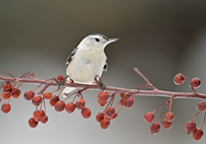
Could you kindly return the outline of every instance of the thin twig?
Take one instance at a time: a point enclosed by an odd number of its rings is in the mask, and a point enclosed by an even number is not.
[[[165,91],[157,89],[154,90],[139,90],[136,94],[136,96],[157,96],[168,97],[170,98],[172,94],[173,96],[174,94],[175,98],[193,98],[206,99],[206,94],[198,93],[179,92]],[[18,82],[36,84],[42,84],[50,86],[57,86],[59,85],[55,82],[52,82],[44,80],[37,79],[32,79],[14,78],[16,79],[9,77],[5,77],[0,75],[0,81],[14,82]],[[74,83],[76,84],[66,83],[63,85],[66,87],[73,87],[84,88],[86,85],[87,89],[100,90],[102,89],[98,86],[100,85],[90,85],[82,84]],[[129,89],[116,87],[106,86],[105,89],[106,90],[112,91],[118,93],[124,92],[128,92],[128,94],[135,94],[133,93],[137,90],[133,89]]]

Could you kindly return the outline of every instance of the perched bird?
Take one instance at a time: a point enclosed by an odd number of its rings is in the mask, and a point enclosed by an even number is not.
[[[68,77],[68,81],[69,80],[75,83],[86,84],[92,84],[96,81],[94,79],[97,74],[100,78],[102,75],[103,71],[106,71],[108,66],[106,61],[107,59],[106,55],[104,51],[105,47],[109,44],[118,40],[118,38],[107,38],[104,34],[94,33],[87,36],[80,42],[78,46],[74,49],[66,60],[66,73]],[[74,90],[76,88],[66,87],[63,92],[63,95],[67,96],[70,92]]]

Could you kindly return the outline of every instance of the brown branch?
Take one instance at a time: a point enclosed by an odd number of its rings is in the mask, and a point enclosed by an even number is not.
[[[106,90],[108,90],[119,93],[126,92],[132,93],[133,94],[135,92],[137,96],[157,96],[168,97],[175,96],[175,98],[193,98],[206,99],[206,94],[201,93],[197,93],[191,92],[192,93],[184,92],[179,92],[165,91],[157,89],[151,90],[138,90],[138,91],[134,89],[119,88],[117,87],[106,86],[105,89]],[[0,75],[0,81],[13,82],[17,82],[35,84],[43,84],[49,86],[58,86],[57,82],[54,81],[54,82],[43,80],[38,79],[36,78],[32,79],[18,78],[5,77]],[[82,88],[86,87],[88,89],[101,90],[101,87],[98,85],[89,85],[74,83],[76,84],[70,83],[65,83],[64,86],[67,87],[77,87]]]

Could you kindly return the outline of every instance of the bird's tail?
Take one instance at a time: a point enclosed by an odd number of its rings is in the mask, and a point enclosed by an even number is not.
[[[64,97],[67,97],[70,93],[76,89],[77,88],[69,87],[65,87],[65,88],[62,93],[63,98]]]

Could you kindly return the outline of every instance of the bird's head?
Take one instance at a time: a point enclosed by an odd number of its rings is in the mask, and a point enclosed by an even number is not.
[[[94,49],[99,49],[104,50],[105,47],[109,44],[118,40],[118,38],[107,38],[105,35],[97,33],[92,33],[94,34],[91,34],[87,36],[82,40],[78,46],[79,47],[86,48],[86,47]]]

